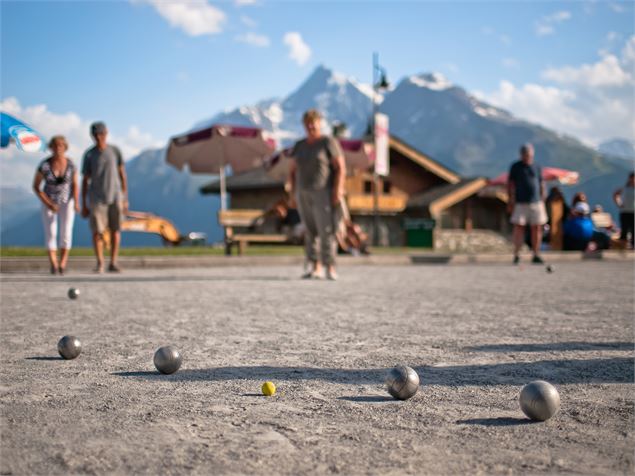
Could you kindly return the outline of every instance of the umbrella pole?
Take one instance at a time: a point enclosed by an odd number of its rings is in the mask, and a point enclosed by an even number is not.
[[[227,194],[226,189],[225,170],[225,166],[221,166],[219,173],[220,177],[220,184],[221,206],[221,210],[226,210],[227,208]]]

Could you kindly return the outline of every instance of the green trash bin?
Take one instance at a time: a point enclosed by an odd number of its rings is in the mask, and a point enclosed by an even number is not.
[[[409,247],[417,247],[434,248],[434,230],[436,223],[435,219],[421,218],[406,218],[404,221],[404,227],[406,231],[406,245]]]

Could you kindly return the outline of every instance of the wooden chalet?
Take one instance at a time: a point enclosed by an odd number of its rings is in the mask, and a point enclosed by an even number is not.
[[[434,234],[450,229],[468,232],[479,229],[489,230],[506,235],[510,232],[506,215],[506,195],[488,192],[487,179],[482,177],[464,178],[392,135],[389,140],[390,175],[379,179],[378,209],[380,244],[386,246],[406,246],[407,234],[404,224],[407,220],[422,219],[435,220]],[[226,188],[231,197],[231,209],[253,209],[268,210],[285,196],[284,182],[270,178],[262,168],[226,178]],[[353,220],[372,236],[374,223],[373,171],[348,170],[346,182],[346,201]],[[220,194],[220,183],[216,181],[201,188],[203,194]]]

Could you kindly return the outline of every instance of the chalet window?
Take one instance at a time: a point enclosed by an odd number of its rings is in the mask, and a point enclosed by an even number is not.
[[[364,193],[367,194],[371,194],[373,191],[373,186],[372,181],[368,180],[365,180],[364,183]]]
[[[391,190],[391,182],[388,180],[384,180],[383,185],[383,193],[386,194],[390,194]]]

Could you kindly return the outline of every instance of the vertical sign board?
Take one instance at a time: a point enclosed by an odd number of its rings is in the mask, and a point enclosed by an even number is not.
[[[376,113],[374,122],[375,152],[375,173],[380,176],[389,176],[389,119],[387,115],[380,113]]]

